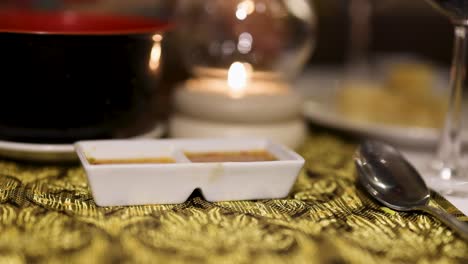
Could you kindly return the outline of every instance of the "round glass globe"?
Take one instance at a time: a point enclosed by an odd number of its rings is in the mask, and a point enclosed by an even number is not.
[[[181,49],[183,59],[191,71],[197,75],[203,75],[213,71],[208,69],[229,69],[232,64],[238,62],[250,65],[256,71],[276,74],[285,79],[292,79],[301,71],[315,47],[316,33],[316,18],[313,7],[309,0],[180,0],[176,12],[177,34]]]

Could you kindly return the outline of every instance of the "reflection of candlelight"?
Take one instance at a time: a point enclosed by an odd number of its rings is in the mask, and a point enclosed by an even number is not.
[[[236,16],[239,20],[243,20],[246,19],[247,16],[251,14],[255,11],[255,3],[251,0],[245,0],[237,5]]]
[[[156,71],[159,69],[161,56],[161,42],[163,38],[162,35],[158,34],[157,34],[152,37],[154,43],[151,52],[150,56],[149,67],[152,71]]]

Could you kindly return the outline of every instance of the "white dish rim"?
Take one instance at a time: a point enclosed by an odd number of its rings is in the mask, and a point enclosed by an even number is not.
[[[0,153],[2,157],[22,160],[35,161],[78,161],[77,157],[75,153],[75,148],[74,143],[68,144],[52,144],[30,143],[16,142],[12,141],[0,140]],[[162,124],[157,124],[151,131],[133,138],[134,139],[158,138],[163,136],[166,131],[166,125]]]
[[[291,149],[283,145],[266,138],[248,138],[235,137],[231,138],[188,138],[174,139],[176,138],[168,139],[142,139],[138,141],[142,143],[146,141],[156,143],[157,141],[178,144],[182,144],[185,142],[203,142],[201,141],[210,142],[233,141],[240,142],[245,141],[254,142],[264,142],[265,146],[272,146],[280,148],[281,151],[287,154],[291,158],[286,160],[280,159],[272,161],[239,162],[202,162],[204,163],[189,162],[149,164],[116,164],[98,165],[89,163],[89,157],[86,155],[85,144],[95,144],[97,145],[109,143],[120,144],[118,143],[130,144],[134,141],[125,139],[113,140],[93,140],[79,141],[74,144],[74,148],[83,166],[83,167],[91,169],[102,169],[125,168],[148,168],[157,166],[158,167],[170,167],[190,164],[192,166],[205,166],[204,164],[212,165],[215,164],[237,165],[256,164],[267,165],[272,164],[276,164],[280,162],[284,164],[301,162],[305,162],[305,159],[300,155]]]

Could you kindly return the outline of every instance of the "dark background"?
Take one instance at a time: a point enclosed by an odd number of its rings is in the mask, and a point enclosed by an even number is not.
[[[452,27],[449,21],[433,9],[423,0],[380,0],[374,1],[375,5],[372,20],[372,36],[371,51],[374,55],[382,53],[403,53],[415,55],[432,61],[438,64],[449,65],[451,60],[453,37]],[[319,20],[319,29],[318,46],[309,63],[314,64],[339,64],[345,62],[348,50],[349,36],[349,18],[347,10],[349,1],[331,0],[314,0]]]
[[[407,53],[420,56],[438,63],[447,65],[450,63],[453,38],[452,28],[448,20],[436,12],[423,0],[371,0],[374,6],[372,22],[373,34],[371,49],[373,53]],[[349,36],[349,20],[348,11],[350,0],[309,0],[314,3],[318,18],[319,26],[318,46],[310,60],[310,64],[341,64],[345,62],[348,50]],[[30,7],[40,9],[80,9],[110,12],[119,12],[138,13],[149,16],[155,16],[165,19],[170,19],[177,1],[173,0],[0,0],[0,7],[8,5],[13,6]]]
[[[372,20],[372,38],[370,52],[371,58],[381,54],[404,54],[418,56],[441,66],[449,66],[451,59],[453,40],[453,29],[447,18],[444,17],[431,8],[424,0],[371,0],[374,4]],[[309,60],[308,67],[327,65],[345,65],[348,60],[349,40],[349,26],[350,22],[348,12],[350,0],[312,0],[318,19],[318,29],[317,48]],[[163,19],[171,19],[177,0],[0,0],[0,8],[7,6],[40,9],[67,9],[104,12],[129,13],[157,17]],[[170,102],[170,92],[176,84],[188,77],[188,72],[182,65],[177,42],[168,35],[165,43],[163,55],[164,61],[161,91],[163,102]],[[170,107],[161,107],[165,111],[169,111]]]

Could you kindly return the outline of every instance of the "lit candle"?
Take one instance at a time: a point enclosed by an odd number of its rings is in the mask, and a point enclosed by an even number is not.
[[[300,96],[292,91],[286,84],[278,80],[252,79],[253,73],[249,73],[247,64],[236,62],[231,65],[227,75],[227,79],[212,77],[198,78],[187,81],[184,87],[176,91],[175,98],[175,106],[178,111],[191,116],[206,119],[222,121],[241,122],[259,122],[278,121],[290,119],[296,117],[300,114],[302,101]]]
[[[175,107],[178,113],[172,117],[170,124],[170,134],[174,137],[197,137],[244,136],[266,137],[282,143],[291,147],[295,147],[302,142],[305,136],[305,126],[301,116],[302,101],[300,96],[291,89],[275,75],[270,73],[255,72],[249,64],[234,62],[227,71],[218,69],[201,69],[203,77],[195,78],[188,81],[175,92]]]

